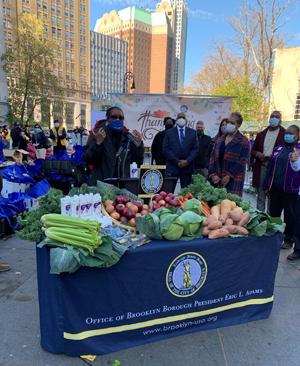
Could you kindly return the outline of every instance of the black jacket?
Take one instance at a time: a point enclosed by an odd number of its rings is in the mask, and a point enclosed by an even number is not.
[[[128,137],[128,133],[125,129],[122,133],[121,143],[118,147],[114,141],[113,133],[106,123],[105,121],[96,125],[95,129],[104,128],[106,135],[106,137],[101,145],[97,145],[93,134],[85,147],[84,157],[88,165],[92,165],[92,170],[89,182],[92,185],[96,184],[97,180],[101,180],[102,181],[107,178],[126,178],[130,176],[130,164],[134,162],[139,166],[143,163],[144,153],[144,147],[143,143],[137,147]]]
[[[211,137],[208,136],[204,134],[205,135],[200,136],[196,136],[198,137],[199,148],[197,157],[195,161],[195,169],[201,169],[208,168],[209,162],[210,152],[210,148],[212,140]]]
[[[35,133],[32,136],[32,143],[34,144],[38,144],[37,149],[47,148],[48,146],[48,140],[43,131],[39,131],[41,132]]]
[[[163,143],[166,131],[167,130],[163,130],[163,131],[158,132],[154,138],[153,142],[152,143],[151,149],[152,159],[152,163],[154,160],[156,164],[159,165],[166,165],[166,159],[163,153]]]
[[[21,134],[21,128],[19,127],[14,127],[14,129],[13,127],[11,131],[12,147],[14,148],[18,148],[19,146]]]

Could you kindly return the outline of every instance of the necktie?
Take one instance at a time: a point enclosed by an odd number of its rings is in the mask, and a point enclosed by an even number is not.
[[[182,144],[184,140],[184,128],[180,128],[180,143]]]

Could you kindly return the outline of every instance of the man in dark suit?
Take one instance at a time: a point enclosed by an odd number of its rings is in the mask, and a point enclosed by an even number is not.
[[[162,131],[158,132],[154,138],[151,148],[152,160],[152,164],[154,160],[157,166],[158,165],[165,165],[166,163],[166,159],[163,153],[163,143],[166,131],[169,129],[174,127],[175,121],[173,118],[169,117],[165,117],[163,122],[165,127],[166,128]]]
[[[179,113],[176,119],[176,127],[166,131],[163,147],[163,153],[167,160],[166,174],[171,176],[180,178],[181,187],[185,187],[191,183],[194,170],[194,162],[198,153],[198,143],[196,131],[188,127],[186,127],[187,121],[186,117],[184,113]]]

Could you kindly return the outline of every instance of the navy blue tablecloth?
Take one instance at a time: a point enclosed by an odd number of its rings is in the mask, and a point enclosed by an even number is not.
[[[40,312],[41,344],[44,349],[53,353],[62,353],[72,356],[87,354],[100,355],[163,339],[198,331],[228,326],[266,318],[270,315],[272,309],[274,284],[278,263],[280,246],[282,239],[281,234],[270,237],[229,238],[210,241],[205,239],[185,242],[154,241],[142,247],[128,250],[118,264],[108,269],[82,268],[73,274],[51,275],[49,271],[49,247],[37,248],[37,266]]]

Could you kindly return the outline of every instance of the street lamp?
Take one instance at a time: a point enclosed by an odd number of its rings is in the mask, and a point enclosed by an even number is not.
[[[135,84],[134,75],[131,71],[129,71],[125,73],[123,79],[123,91],[124,95],[126,92],[126,88],[127,90],[126,85],[128,80],[132,80],[131,90],[135,90],[136,88]]]

